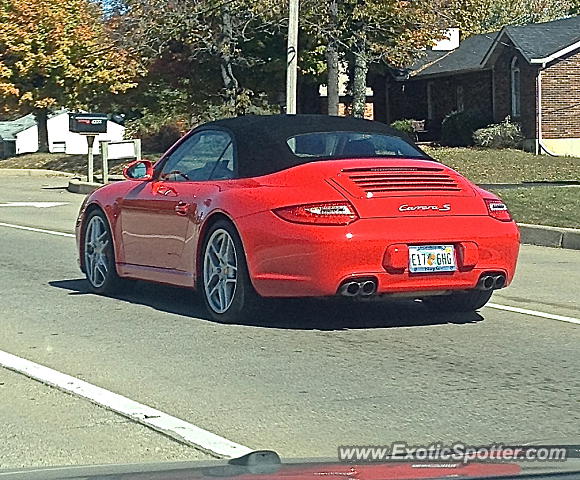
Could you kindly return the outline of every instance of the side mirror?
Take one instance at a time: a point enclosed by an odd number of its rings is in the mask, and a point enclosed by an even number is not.
[[[126,166],[123,172],[124,177],[129,180],[138,181],[150,181],[153,177],[153,165],[151,161],[145,160],[138,160],[131,163]]]

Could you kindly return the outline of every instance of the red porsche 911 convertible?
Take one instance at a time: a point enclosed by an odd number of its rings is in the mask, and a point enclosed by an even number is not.
[[[519,231],[503,201],[473,184],[459,174],[431,158],[400,133],[380,123],[357,119],[310,115],[250,116],[216,121],[198,127],[181,139],[154,165],[144,160],[131,163],[124,172],[127,180],[104,186],[87,197],[77,220],[77,239],[81,266],[93,291],[112,294],[129,278],[199,289],[212,318],[226,323],[256,312],[266,297],[349,297],[353,299],[405,297],[419,299],[432,308],[450,311],[471,311],[484,306],[494,290],[508,286],[514,275],[519,248]]]

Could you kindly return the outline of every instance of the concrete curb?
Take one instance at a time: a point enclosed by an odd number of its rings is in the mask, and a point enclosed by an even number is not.
[[[4,168],[0,168],[0,177],[11,176],[24,177],[28,176],[29,177],[48,176],[57,177],[66,177],[68,178],[76,176],[71,173],[64,172],[45,169],[22,169]]]
[[[521,243],[542,246],[580,250],[580,229],[554,227],[528,224],[518,224],[521,235]]]
[[[86,195],[91,193],[99,188],[103,186],[103,184],[97,183],[91,183],[77,179],[71,179],[68,184],[67,189],[69,192],[74,193]]]
[[[87,194],[91,193],[104,185],[101,183],[93,182],[91,183],[78,178],[70,179],[67,189],[69,192],[87,195]],[[124,177],[121,175],[110,175],[109,178],[110,181],[117,181],[124,180]]]

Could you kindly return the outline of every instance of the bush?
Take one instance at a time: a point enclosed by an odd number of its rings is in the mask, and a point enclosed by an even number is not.
[[[415,122],[415,120],[409,119],[402,119],[394,122],[390,125],[392,128],[408,135],[409,136],[413,136],[414,132],[413,122]]]
[[[467,110],[462,112],[453,111],[446,116],[442,122],[441,135],[441,142],[442,146],[457,147],[473,146],[473,133],[477,130],[488,125],[490,121],[488,117],[480,112],[471,110]]]
[[[142,117],[125,122],[125,139],[141,138],[143,152],[154,153],[163,153],[192,128],[204,123],[219,119],[253,114],[258,115],[279,113],[279,106],[271,105],[264,94],[256,94],[249,90],[245,89],[237,92],[224,92],[219,101],[206,102],[192,106],[191,111],[185,112],[177,102],[173,104],[169,103],[160,112],[154,112],[146,109],[141,113]]]
[[[180,116],[170,117],[158,114],[146,113],[140,118],[125,122],[125,139],[131,139],[140,138],[142,143],[142,148],[144,152],[159,153],[164,152],[176,142],[183,134],[189,130],[189,122]]]
[[[220,103],[208,103],[202,106],[199,112],[195,117],[195,123],[199,124],[224,118],[228,118],[246,115],[270,115],[280,113],[280,107],[269,103],[266,95],[261,93],[257,94],[247,89],[243,89],[236,93],[231,91],[224,91]]]
[[[523,140],[523,137],[520,124],[511,122],[509,115],[505,120],[500,123],[487,126],[487,127],[476,130],[473,135],[473,139],[476,146],[491,148],[521,148]]]

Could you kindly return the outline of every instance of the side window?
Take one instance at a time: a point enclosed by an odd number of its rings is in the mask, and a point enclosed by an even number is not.
[[[518,58],[514,56],[511,62],[511,108],[512,116],[516,118],[520,118],[521,102],[521,88],[520,83],[521,79],[520,68]]]
[[[219,160],[215,165],[212,171],[209,180],[219,180],[230,179],[234,178],[234,151],[233,144],[230,142],[223,154]]]
[[[423,156],[415,148],[401,138],[392,136],[382,135],[374,135],[372,139],[375,151],[377,155],[394,156]]]
[[[216,179],[233,178],[234,171],[233,166],[233,149],[231,136],[225,132],[214,130],[207,130],[195,134],[183,142],[170,156],[163,166],[160,176],[161,180],[182,182],[187,181],[205,181],[211,178]]]

